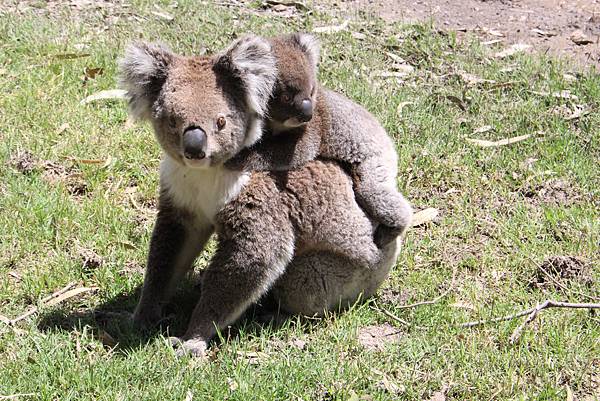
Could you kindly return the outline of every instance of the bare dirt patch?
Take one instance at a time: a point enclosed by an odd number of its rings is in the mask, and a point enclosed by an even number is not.
[[[590,264],[584,260],[573,256],[551,256],[545,260],[538,268],[536,272],[536,286],[541,287],[553,287],[557,285],[556,282],[572,281],[573,280],[585,285],[591,285],[593,281]]]
[[[573,184],[564,179],[552,179],[540,184],[531,184],[526,186],[520,190],[520,193],[534,203],[566,206],[574,203],[581,198],[578,189],[575,188]]]
[[[408,0],[345,0],[343,1],[332,1],[333,5],[352,13],[368,11],[388,21],[417,22],[432,20],[439,28],[460,32],[471,32],[481,37],[483,41],[498,41],[496,46],[508,46],[515,43],[524,43],[530,45],[539,52],[571,57],[582,67],[591,66],[600,67],[600,1],[596,0],[425,0],[418,1]]]
[[[398,342],[400,338],[401,332],[400,330],[386,323],[380,325],[367,326],[360,329],[358,333],[358,340],[361,345],[367,349],[373,351],[381,351],[385,345],[389,343]]]

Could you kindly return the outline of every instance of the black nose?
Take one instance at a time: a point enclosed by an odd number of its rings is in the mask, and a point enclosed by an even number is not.
[[[184,156],[189,159],[203,159],[205,155],[207,143],[207,137],[205,131],[200,128],[196,127],[190,127],[184,131],[183,138],[183,144]]]
[[[303,99],[301,103],[300,110],[300,114],[299,118],[302,122],[306,122],[310,121],[312,117],[313,111],[312,101],[309,99]]]

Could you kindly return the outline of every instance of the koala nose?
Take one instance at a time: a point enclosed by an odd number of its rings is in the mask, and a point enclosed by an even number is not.
[[[303,99],[301,103],[300,110],[300,114],[299,118],[302,122],[306,122],[310,121],[312,117],[313,111],[312,101],[309,99]]]
[[[183,144],[184,156],[189,159],[203,159],[205,155],[207,143],[207,137],[205,131],[200,128],[196,127],[190,127],[184,131],[183,138]]]

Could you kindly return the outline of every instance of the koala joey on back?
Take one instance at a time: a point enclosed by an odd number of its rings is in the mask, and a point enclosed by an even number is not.
[[[160,191],[157,217],[151,240],[142,294],[133,315],[136,327],[148,328],[161,321],[163,305],[169,301],[169,294],[192,265],[214,231],[218,237],[217,248],[202,277],[201,293],[184,335],[175,341],[179,353],[203,354],[210,339],[217,331],[234,322],[251,303],[269,291],[284,311],[312,315],[353,303],[362,296],[371,296],[387,276],[399,249],[399,241],[394,241],[380,250],[373,242],[374,224],[356,202],[350,178],[336,162],[313,160],[296,170],[276,172],[248,172],[228,169],[223,165],[241,150],[251,145],[260,137],[266,109],[276,78],[276,63],[269,41],[249,35],[236,41],[229,48],[214,56],[188,57],[175,54],[163,46],[141,43],[129,47],[120,63],[122,85],[127,89],[132,113],[151,122],[163,153],[160,171]]]
[[[278,75],[273,93],[268,106],[267,131],[256,145],[243,151],[227,163],[228,168],[249,171],[278,170],[295,169],[316,158],[331,159],[341,163],[353,177],[355,194],[360,204],[370,216],[380,224],[375,233],[375,242],[381,248],[407,229],[412,219],[412,208],[396,187],[397,165],[397,156],[394,145],[384,129],[372,115],[362,107],[342,95],[319,86],[316,78],[319,55],[319,45],[317,39],[307,34],[291,34],[270,39],[277,62]]]

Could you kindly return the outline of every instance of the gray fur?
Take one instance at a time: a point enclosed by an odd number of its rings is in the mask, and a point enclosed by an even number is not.
[[[167,74],[157,96],[147,92],[149,108],[157,112],[147,114],[164,153],[161,169],[159,212],[151,241],[142,295],[133,317],[136,326],[147,327],[157,323],[171,290],[189,268],[211,233],[218,234],[218,248],[202,277],[201,294],[184,335],[174,342],[181,353],[203,354],[210,339],[216,331],[234,322],[249,305],[270,290],[286,310],[298,313],[313,314],[355,301],[363,293],[371,295],[384,279],[394,263],[399,244],[394,241],[379,251],[373,242],[374,224],[356,202],[350,177],[334,162],[312,161],[296,171],[248,173],[228,170],[222,165],[245,145],[247,135],[253,135],[259,117],[248,103],[238,99],[249,86],[242,75],[242,86],[227,81],[238,68],[226,63],[215,69],[215,58],[171,56]],[[181,157],[181,137],[188,126],[202,128],[208,137],[207,164],[191,165]],[[228,122],[223,129],[216,128],[214,121],[224,114]]]
[[[245,149],[227,164],[229,168],[250,171],[285,170],[298,168],[317,157],[339,161],[349,170],[354,179],[355,193],[359,202],[371,217],[380,224],[375,235],[375,241],[380,247],[392,241],[409,227],[412,219],[412,208],[396,187],[397,157],[394,144],[384,129],[372,115],[362,107],[342,95],[317,86],[314,113],[311,121],[302,126],[286,129],[282,121],[271,121],[267,124],[273,132],[265,134],[260,142],[250,149]],[[298,60],[298,36],[283,36],[272,40],[278,60],[278,86],[285,86],[286,81],[312,86],[317,70],[301,69]],[[287,119],[284,106],[274,98],[270,102],[270,108],[277,111],[270,119],[277,115]],[[310,60],[313,53],[301,46],[300,50]],[[306,43],[309,35],[303,34],[301,42]],[[301,93],[309,88],[302,88]]]
[[[237,78],[244,82],[247,94],[247,101],[249,108],[261,116],[265,115],[267,102],[271,94],[277,75],[276,68],[274,68],[276,61],[275,57],[272,53],[269,42],[252,35],[247,35],[235,41],[224,51],[217,56],[215,62],[215,66],[231,72]]]

